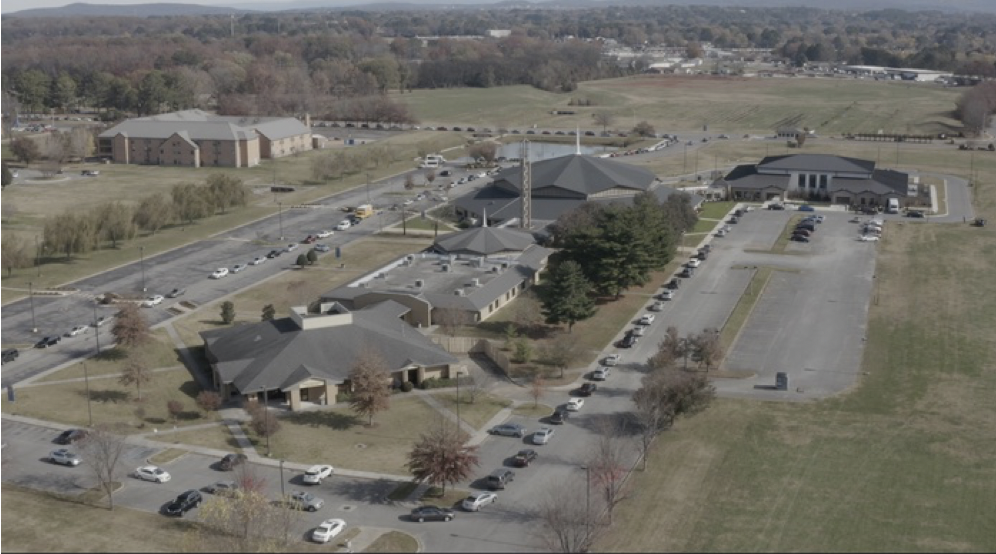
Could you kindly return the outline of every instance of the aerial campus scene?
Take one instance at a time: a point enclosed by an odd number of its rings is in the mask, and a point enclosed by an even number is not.
[[[13,0],[2,5],[2,469],[3,552],[993,552],[996,548],[996,125],[996,4],[976,0],[760,1],[428,2],[101,3]]]

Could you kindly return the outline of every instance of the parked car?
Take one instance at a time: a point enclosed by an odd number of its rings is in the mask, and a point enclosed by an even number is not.
[[[235,494],[238,489],[238,484],[234,481],[220,481],[204,487],[205,492],[221,496],[231,496]]]
[[[768,209],[771,210],[785,210],[785,206],[781,204],[778,203],[768,204]]]
[[[306,492],[300,491],[295,491],[284,500],[283,504],[289,508],[314,512],[321,508],[324,504],[324,500]]]
[[[569,412],[565,410],[561,409],[556,409],[553,413],[549,418],[550,423],[559,425],[565,423],[569,416]]]
[[[645,335],[647,327],[645,326],[638,325],[629,331],[633,336],[641,337]]]
[[[793,234],[801,235],[803,236],[810,237],[812,232],[807,229],[800,229],[802,228],[794,230]]]
[[[247,460],[247,455],[240,453],[231,453],[226,455],[219,461],[219,469],[223,471],[232,471],[238,466],[246,462]]]
[[[662,292],[656,297],[663,301],[668,300],[672,300],[674,296],[674,290],[669,288],[662,291]]]
[[[313,484],[320,485],[323,479],[331,477],[334,471],[333,465],[314,465],[306,471],[303,477],[303,482],[306,484]]]
[[[479,511],[484,506],[496,502],[497,498],[497,494],[490,492],[476,492],[465,498],[461,503],[461,507],[465,510],[474,512]]]
[[[672,291],[677,290],[680,286],[680,280],[676,278],[673,278],[667,283],[666,288]]]
[[[89,327],[81,325],[77,325],[72,328],[67,334],[68,336],[73,337],[85,333]]]
[[[697,268],[701,265],[701,260],[697,258],[692,258],[686,262],[686,267]]]
[[[926,216],[925,212],[918,210],[910,210],[906,212],[906,217],[913,218],[925,218]]]
[[[176,298],[183,295],[185,293],[185,289],[183,288],[174,288],[165,296],[168,298]]]
[[[453,509],[427,505],[418,507],[413,509],[410,514],[410,519],[421,523],[427,521],[451,521],[455,516]]]
[[[285,249],[285,251],[289,253],[294,251],[300,246],[296,243],[290,243]]]
[[[532,436],[532,440],[533,444],[542,445],[548,443],[554,434],[554,429],[547,427],[542,427],[534,432]]]
[[[97,319],[94,323],[94,327],[100,327],[112,320],[114,317],[114,315],[109,315],[107,316],[102,316]]]
[[[134,476],[139,479],[159,483],[164,483],[171,480],[171,475],[163,469],[153,465],[148,465],[137,468],[134,473]]]
[[[584,382],[581,386],[577,391],[577,395],[586,397],[591,396],[597,389],[598,385],[596,383],[588,382]]]
[[[165,511],[166,515],[178,517],[182,517],[186,512],[198,506],[202,501],[202,496],[199,491],[191,489],[184,492],[177,496],[176,499],[166,506]]]
[[[619,347],[626,348],[630,348],[634,346],[638,341],[638,337],[632,333],[628,333],[624,337],[618,344]]]
[[[655,314],[644,314],[637,323],[640,325],[650,325],[654,322],[655,318]]]
[[[47,348],[58,344],[61,340],[61,336],[45,336],[35,344],[35,348]]]
[[[56,444],[65,445],[72,444],[87,438],[88,432],[83,429],[69,429],[62,432],[55,440]]]
[[[611,373],[611,369],[608,367],[600,367],[593,372],[592,376],[592,380],[597,381],[603,381],[607,379]]]
[[[324,521],[312,531],[311,537],[313,541],[320,543],[327,543],[340,534],[346,527],[346,522],[341,519],[329,519]]]
[[[536,460],[539,454],[533,449],[525,449],[520,451],[514,456],[513,463],[518,467],[528,467],[530,463]]]
[[[486,477],[487,486],[489,490],[504,490],[509,483],[513,481],[515,473],[508,469],[502,468],[494,471]]]
[[[275,258],[279,256],[283,253],[281,250],[279,250],[273,249],[275,250],[271,250],[267,255],[266,258],[271,259]]]
[[[488,430],[489,434],[496,435],[511,436],[521,438],[525,436],[527,430],[522,425],[511,423],[497,425]]]
[[[153,307],[158,305],[162,303],[165,298],[161,295],[153,295],[146,298],[142,303],[142,307]]]
[[[259,265],[265,263],[267,257],[261,256],[257,256],[253,258],[253,259],[250,263],[250,265]]]
[[[858,240],[860,241],[867,242],[872,242],[879,241],[880,237],[876,235],[870,234],[864,234],[866,235],[861,235]]]
[[[329,245],[321,243],[317,244],[312,248],[317,252],[322,253],[330,252],[331,248]]]
[[[804,211],[811,212],[815,211],[815,207],[805,204],[799,206],[798,211]]]
[[[81,463],[80,457],[75,453],[65,448],[61,448],[50,453],[49,460],[53,463],[75,467]]]
[[[19,350],[15,348],[11,348],[2,351],[2,363],[6,363],[11,362],[15,360],[19,357]]]
[[[221,279],[229,274],[229,268],[217,268],[210,276],[210,278],[215,279]]]
[[[314,235],[310,234],[309,234],[301,241],[305,244],[311,244],[317,241],[318,237]]]
[[[604,366],[616,366],[621,359],[622,355],[618,353],[609,354],[603,361]]]
[[[244,263],[240,263],[235,265],[231,268],[231,273],[236,273],[240,272],[248,267],[248,265]]]
[[[808,243],[810,240],[809,238],[802,235],[793,235],[790,240],[798,242]]]
[[[572,398],[567,401],[566,408],[569,411],[579,411],[583,406],[585,402],[584,398]]]

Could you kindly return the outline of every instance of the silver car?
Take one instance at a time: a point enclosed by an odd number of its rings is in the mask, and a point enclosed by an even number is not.
[[[54,451],[50,453],[49,460],[53,463],[74,467],[80,464],[81,460],[77,454],[67,449],[63,448]]]
[[[316,497],[309,493],[301,491],[295,491],[287,498],[286,503],[289,507],[300,510],[305,510],[311,512],[317,511],[319,509],[324,505],[324,500]]]

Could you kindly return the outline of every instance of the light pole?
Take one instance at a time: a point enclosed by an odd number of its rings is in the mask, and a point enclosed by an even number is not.
[[[31,313],[32,321],[32,333],[37,333],[37,328],[35,316],[35,312],[33,298],[33,285],[31,281],[29,281],[29,297]]]
[[[36,254],[35,261],[35,265],[37,272],[37,276],[41,277],[40,276],[40,252],[41,252],[39,243],[39,239],[38,235],[35,235]]]
[[[264,388],[263,392],[264,396],[264,403],[263,407],[264,411],[264,427],[266,434],[266,456],[269,457],[271,456],[270,444],[270,432],[268,411],[268,390]]]
[[[91,397],[89,389],[88,378],[88,373],[87,368],[85,362],[82,364],[84,372],[85,384],[87,403],[88,413],[89,425],[92,429],[93,423],[92,418]]]
[[[279,209],[278,210],[279,228],[280,230],[279,234],[280,236],[280,240],[283,241],[284,239],[283,229],[282,222],[282,202],[279,202],[278,205]]]
[[[580,467],[585,470],[586,480],[586,500],[585,523],[585,543],[582,552],[587,552],[589,547],[590,537],[590,469],[587,464]]]
[[[140,261],[142,284],[142,291],[145,292],[147,291],[145,276],[144,267],[144,246],[140,246]]]
[[[367,203],[370,204],[371,202],[370,186],[371,184],[371,176],[368,172],[366,175],[366,189]]]
[[[94,314],[93,325],[95,330],[96,346],[96,352],[98,356],[100,352],[99,336],[100,328],[97,323],[97,318],[96,301],[93,305],[93,310]]]
[[[284,466],[285,460],[281,459],[280,462],[280,470],[281,492],[281,498],[285,498],[284,472]]]
[[[688,145],[687,140],[684,144],[683,159],[683,174],[687,174],[687,147]]]

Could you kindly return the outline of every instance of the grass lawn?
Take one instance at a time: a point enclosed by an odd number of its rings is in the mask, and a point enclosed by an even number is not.
[[[544,417],[550,415],[553,411],[553,407],[543,403],[534,404],[533,402],[527,402],[513,409],[513,413],[516,415],[528,417]]]
[[[412,445],[428,427],[438,421],[439,414],[420,399],[400,393],[392,396],[389,409],[374,416],[374,427],[368,427],[366,419],[358,417],[348,406],[338,406],[325,409],[283,414],[280,419],[281,429],[269,439],[273,457],[306,464],[328,463],[341,468],[401,475],[409,475],[405,465]],[[259,451],[265,451],[266,439],[258,436],[245,425],[247,435]]]
[[[480,429],[502,409],[509,406],[513,403],[509,400],[485,394],[479,395],[475,402],[471,403],[465,391],[461,391],[460,414],[461,419],[476,429]],[[441,404],[455,414],[457,409],[457,397],[455,392],[437,393],[433,395]]]
[[[440,487],[429,487],[425,492],[420,499],[424,503],[444,507],[456,507],[455,505],[471,494],[466,490],[450,487],[446,488],[445,493]]]
[[[369,553],[414,553],[419,551],[419,543],[414,537],[406,533],[398,531],[389,531],[376,539],[362,552]]]
[[[708,411],[679,423],[655,444],[647,472],[635,472],[629,486],[630,496],[618,507],[612,528],[594,549],[600,551],[992,551],[996,546],[996,440],[996,354],[996,282],[990,276],[996,261],[996,245],[991,230],[941,224],[896,226],[879,248],[880,301],[872,305],[861,381],[853,391],[828,400],[804,404],[721,399]],[[996,187],[990,182],[976,192],[980,210],[992,215]]]
[[[736,204],[736,202],[728,201],[720,201],[716,202],[705,202],[701,205],[702,209],[698,215],[700,219],[722,219]]]
[[[175,433],[164,434],[155,438],[161,442],[188,445],[193,445],[226,451],[236,452],[240,450],[239,443],[230,432],[228,426],[220,423],[218,425],[185,431],[181,430]]]
[[[149,368],[154,369],[182,365],[182,361],[164,329],[151,332],[152,340],[143,345],[131,350],[123,348],[102,349],[100,356],[92,357],[83,362],[77,363],[39,379],[35,382],[40,383],[82,378],[87,375],[91,378],[104,375],[117,375],[121,373],[131,357],[136,357],[144,361]],[[109,343],[114,339],[108,331],[100,333]],[[91,334],[82,336],[87,340],[93,338]],[[82,368],[85,362],[87,371]]]

